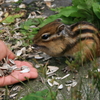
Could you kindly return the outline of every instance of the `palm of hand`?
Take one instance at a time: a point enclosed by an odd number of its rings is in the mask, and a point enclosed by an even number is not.
[[[26,80],[25,76],[26,77],[30,79],[39,77],[38,76],[37,70],[29,63],[24,61],[15,61],[16,64],[18,68],[22,67],[23,66],[28,66],[30,68],[30,72],[26,73],[20,73],[20,71],[13,71],[10,75],[2,77],[0,77],[0,86],[10,85],[13,84],[17,83],[21,81],[25,81]]]

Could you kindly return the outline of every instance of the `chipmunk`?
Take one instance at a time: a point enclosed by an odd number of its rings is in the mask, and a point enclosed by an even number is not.
[[[41,28],[39,32],[35,36],[33,40],[35,48],[40,50],[48,54],[49,55],[54,57],[63,56],[67,57],[68,56],[75,57],[80,51],[81,53],[80,60],[84,61],[83,62],[88,59],[91,60],[93,60],[94,56],[100,56],[100,38],[98,29],[92,24],[88,22],[83,21],[70,25],[66,25],[62,23],[60,19],[58,19],[48,24]]]

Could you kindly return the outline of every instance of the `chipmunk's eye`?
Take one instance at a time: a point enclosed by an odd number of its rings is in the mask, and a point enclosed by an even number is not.
[[[51,35],[46,34],[44,35],[42,35],[42,39],[46,39]]]

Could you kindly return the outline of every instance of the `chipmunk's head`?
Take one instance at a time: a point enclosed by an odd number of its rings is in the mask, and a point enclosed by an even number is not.
[[[34,44],[34,46],[35,48],[40,50],[48,54],[48,55],[55,56],[60,56],[63,51],[64,48],[65,50],[65,43],[64,45],[65,35],[67,36],[66,32],[65,31],[65,25],[59,20],[61,19],[58,19],[48,24],[41,28],[39,32],[38,31],[38,35],[37,33],[33,40]]]

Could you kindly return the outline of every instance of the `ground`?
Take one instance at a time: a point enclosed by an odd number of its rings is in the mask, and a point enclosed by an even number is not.
[[[47,64],[47,66],[42,66],[44,67],[37,68],[39,75],[40,76],[36,79],[34,79],[28,80],[23,83],[19,83],[6,87],[1,87],[0,90],[0,100],[18,100],[28,94],[34,91],[34,92],[39,91],[46,89],[59,92],[57,94],[57,100],[100,100],[99,97],[100,94],[97,89],[93,86],[92,82],[93,80],[88,78],[88,71],[92,69],[93,65],[91,62],[89,62],[80,67],[79,72],[75,73],[70,73],[72,72],[67,73],[67,74],[62,71],[63,68],[67,66],[65,62],[66,60],[66,58],[65,57],[51,58],[48,60],[47,61],[47,55],[40,52],[31,51],[27,51],[30,49],[29,46],[29,44],[27,47],[25,43],[25,48],[28,48],[28,50],[24,51],[30,54],[34,56],[28,58],[26,55],[26,57],[22,54],[23,56],[16,58],[20,60],[25,60],[30,62],[33,63],[34,68],[38,62],[40,64]],[[55,14],[55,12],[51,11],[49,5],[47,4],[42,0],[22,0],[21,3],[14,4],[15,9],[17,7],[19,6],[17,5],[24,4],[27,6],[25,9],[27,12],[26,16],[28,17],[28,16],[31,12],[35,12],[36,16],[41,17],[45,16],[47,17],[50,15]],[[54,8],[56,7],[67,6],[71,5],[71,0],[54,0],[53,2],[52,0],[50,7],[54,6]],[[63,88],[60,89],[59,90],[57,85],[51,87],[47,82],[48,79],[53,79],[54,76],[55,77],[62,77],[66,75],[70,75],[69,76],[61,80],[62,79],[56,80],[58,79],[54,79],[56,81],[60,84],[63,84]],[[5,41],[12,46],[16,45],[16,41],[19,41],[21,39],[19,39],[15,41],[14,41],[12,37],[11,39],[12,35],[15,39],[14,35],[14,31],[13,33],[12,31],[13,35],[10,33],[11,37],[7,38],[5,38],[6,34],[7,31],[3,34],[1,38],[4,38]],[[51,76],[45,75],[46,73],[48,64],[50,66],[56,66],[60,69],[52,75]],[[3,11],[6,7],[13,3],[4,3],[0,5]],[[16,54],[16,50],[17,51],[24,47],[24,46],[22,45],[12,49]],[[41,58],[42,56],[45,58],[40,59],[36,59],[34,58],[35,56],[33,55],[40,55]],[[100,61],[99,57],[96,61],[99,65],[100,67],[99,61]],[[5,91],[5,90],[8,90],[8,96]],[[21,37],[22,43],[23,41],[26,42],[22,39],[22,35]],[[20,38],[20,35],[15,35],[17,36]],[[42,59],[46,58],[46,60],[45,61]],[[73,85],[71,84],[75,82],[75,84]],[[22,19],[25,20],[26,17]],[[5,97],[9,99],[4,99]],[[2,24],[1,27],[3,27]],[[9,28],[8,28],[9,30],[11,29]],[[18,30],[16,31],[15,29],[16,33]],[[9,26],[8,24],[7,27]],[[24,37],[26,40],[25,36]],[[69,86],[64,86],[67,85]],[[30,56],[29,54],[28,56]],[[44,57],[45,55],[46,57]],[[89,97],[88,95],[89,93]],[[82,99],[79,99],[80,98]],[[89,98],[91,99],[88,99]]]

